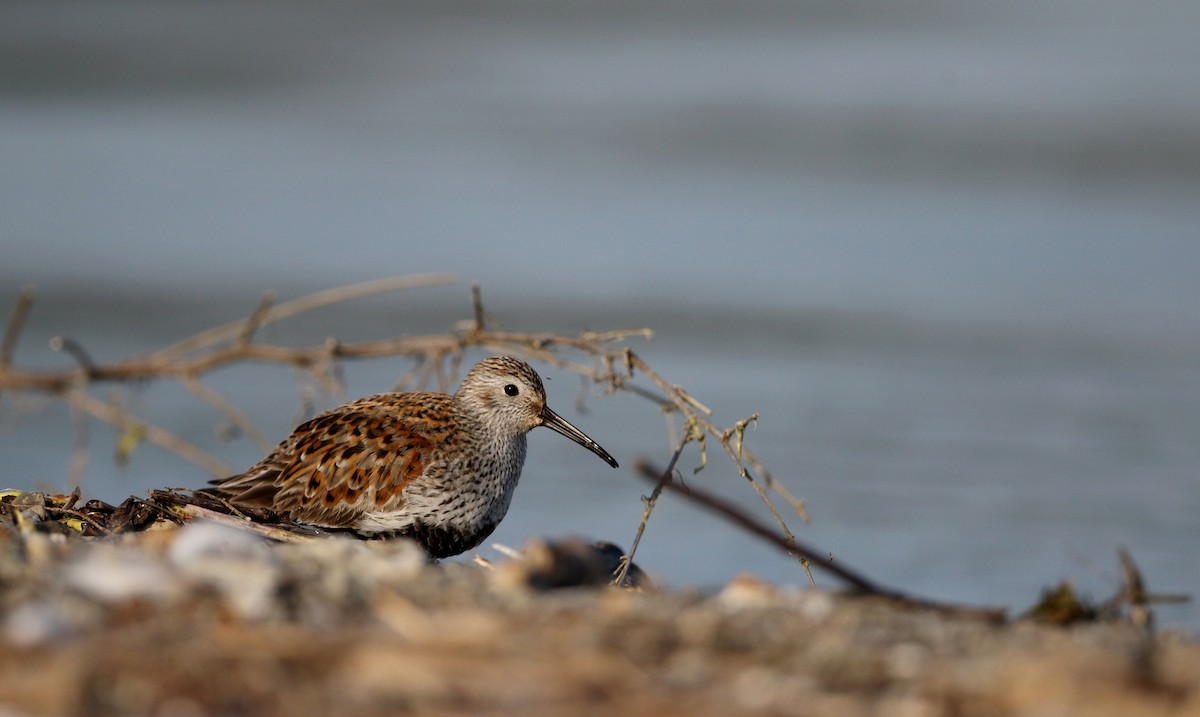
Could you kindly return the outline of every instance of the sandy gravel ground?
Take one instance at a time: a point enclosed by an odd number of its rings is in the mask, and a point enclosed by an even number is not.
[[[999,623],[826,591],[782,589],[747,575],[712,595],[676,586],[625,590],[599,585],[594,566],[574,558],[588,547],[571,541],[533,547],[527,558],[499,558],[494,565],[429,564],[416,547],[404,541],[358,541],[344,536],[280,544],[235,528],[204,522],[99,539],[31,528],[32,520],[8,515],[0,526],[0,716],[33,715],[423,715],[885,715],[1200,715],[1200,644],[1194,636],[1157,634],[1124,622],[1086,623],[1064,628],[1014,621]]]

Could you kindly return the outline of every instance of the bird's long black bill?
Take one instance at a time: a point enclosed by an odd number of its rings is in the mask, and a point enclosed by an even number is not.
[[[595,453],[610,465],[615,468],[619,467],[617,462],[606,450],[585,434],[548,407],[544,406],[541,414],[543,425],[567,437]]]

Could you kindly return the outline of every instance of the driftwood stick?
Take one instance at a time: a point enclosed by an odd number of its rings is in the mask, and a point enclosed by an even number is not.
[[[671,471],[661,471],[647,463],[639,461],[635,469],[645,478],[724,518],[735,525],[791,555],[799,557],[836,577],[859,593],[879,597],[908,606],[937,610],[948,613],[974,616],[997,622],[1005,620],[1006,608],[978,607],[947,603],[910,596],[899,591],[882,586],[861,573],[834,561],[792,538],[784,538],[743,511],[711,494],[676,482]]]

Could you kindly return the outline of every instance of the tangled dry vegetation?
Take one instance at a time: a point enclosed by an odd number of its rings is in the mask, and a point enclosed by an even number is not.
[[[99,385],[125,386],[163,380],[177,381],[200,400],[208,404],[266,452],[272,445],[235,402],[204,384],[205,375],[231,364],[251,361],[273,363],[296,370],[333,393],[340,393],[343,364],[351,360],[408,356],[416,365],[396,382],[396,390],[433,387],[451,391],[468,349],[507,354],[574,372],[607,393],[627,391],[652,401],[666,416],[677,447],[668,470],[688,445],[698,445],[703,466],[709,444],[715,442],[732,462],[737,475],[756,492],[787,541],[795,538],[774,499],[782,499],[797,517],[806,519],[804,504],[775,479],[744,442],[746,428],[757,419],[756,414],[723,427],[712,420],[711,411],[685,389],[666,380],[624,342],[631,338],[651,338],[651,328],[565,334],[508,331],[491,325],[477,285],[472,288],[472,315],[442,334],[392,337],[366,342],[345,342],[333,336],[319,345],[293,346],[268,343],[256,337],[262,328],[322,308],[378,294],[403,291],[453,282],[453,276],[416,274],[340,287],[280,303],[269,292],[246,318],[217,326],[158,350],[110,363],[95,363],[86,348],[69,337],[54,338],[52,347],[73,357],[76,367],[63,370],[25,369],[12,364],[13,352],[35,299],[31,289],[20,293],[0,345],[0,393],[39,393],[66,401],[77,414],[112,425],[120,435],[118,451],[132,451],[141,440],[156,444],[222,478],[235,472],[232,468],[169,429],[128,412],[118,391],[105,400],[96,396]],[[663,486],[658,485],[645,503],[644,515],[630,551],[633,555]],[[86,443],[81,440],[71,484],[78,486],[86,459]]]
[[[654,485],[629,554],[612,545],[540,540],[474,564],[430,564],[414,543],[320,535],[266,512],[249,514],[210,497],[163,490],[112,505],[96,500],[18,491],[0,492],[0,713],[40,715],[287,714],[493,714],[762,715],[981,714],[1200,715],[1200,647],[1192,637],[1155,633],[1150,607],[1154,600],[1129,554],[1121,553],[1124,587],[1107,602],[1082,602],[1065,583],[1014,622],[1002,610],[941,604],[891,590],[796,540],[775,500],[803,519],[805,506],[774,479],[743,441],[755,415],[722,427],[698,399],[660,376],[624,341],[650,335],[649,329],[563,334],[511,332],[492,325],[475,288],[471,316],[444,334],[301,346],[274,345],[255,338],[262,327],[330,304],[449,280],[426,276],[373,281],[277,304],[268,296],[248,318],[208,330],[155,352],[101,365],[69,337],[55,341],[77,364],[70,370],[42,371],[17,368],[10,359],[33,300],[23,293],[0,346],[0,392],[39,392],[65,401],[81,415],[113,425],[132,444],[150,440],[220,476],[233,472],[189,442],[97,396],[98,385],[176,380],[253,438],[259,433],[237,406],[202,382],[216,368],[246,360],[276,362],[334,389],[347,360],[396,355],[416,359],[400,386],[450,388],[468,349],[510,354],[575,372],[606,392],[633,391],[667,414],[675,447],[664,469],[641,463],[637,470]],[[845,592],[782,589],[744,576],[714,594],[652,586],[631,559],[659,495],[666,491],[697,504],[842,582]],[[675,479],[675,465],[686,446],[718,445],[741,480],[755,490],[773,520],[764,522]]]
[[[395,390],[434,387],[444,392],[452,389],[469,349],[508,354],[573,372],[609,394],[624,390],[649,400],[665,415],[675,448],[664,470],[640,462],[637,471],[653,483],[638,529],[613,578],[615,585],[626,585],[635,552],[661,493],[669,489],[796,557],[813,584],[810,568],[814,564],[855,591],[909,604],[1002,619],[1004,610],[946,605],[915,598],[881,585],[797,540],[772,497],[782,499],[799,519],[807,519],[804,504],[775,479],[744,441],[747,428],[758,419],[757,413],[724,427],[713,421],[711,410],[684,388],[666,380],[624,341],[633,338],[651,339],[652,329],[636,328],[571,335],[509,331],[491,324],[477,284],[471,288],[472,315],[443,334],[393,337],[363,342],[345,342],[332,335],[319,345],[279,345],[258,339],[262,328],[322,308],[380,294],[398,292],[454,282],[449,275],[417,275],[390,278],[335,288],[279,303],[269,291],[247,317],[206,330],[158,350],[109,363],[96,363],[85,347],[67,336],[52,339],[52,347],[73,356],[75,367],[57,370],[26,369],[13,365],[14,350],[34,302],[32,289],[21,291],[0,343],[0,393],[42,393],[66,402],[79,414],[111,425],[120,433],[119,450],[132,451],[143,440],[160,446],[222,478],[234,470],[169,429],[127,412],[118,390],[105,401],[95,395],[99,385],[130,386],[165,380],[177,381],[257,443],[265,453],[272,445],[233,401],[203,383],[204,376],[224,366],[249,361],[275,363],[301,373],[333,393],[342,393],[342,364],[352,360],[403,356],[414,360],[414,367],[397,381]],[[49,499],[39,494],[9,494],[0,505],[0,513],[15,521],[23,512],[13,508],[29,497],[42,525],[66,525],[87,536],[142,530],[159,522],[176,522],[198,515],[214,520],[252,518],[256,528],[277,539],[307,530],[269,513],[248,515],[245,508],[216,504],[210,497],[159,490],[145,500],[133,497],[117,508],[94,501],[77,508],[78,494]],[[698,445],[702,470],[710,441],[716,443],[731,462],[740,483],[751,486],[775,522],[774,528],[710,495],[675,481],[677,460],[688,445]],[[1122,555],[1128,585],[1121,602],[1138,612],[1158,598],[1142,588],[1132,558]],[[86,441],[77,441],[77,470],[86,465]],[[47,511],[59,520],[45,521]]]

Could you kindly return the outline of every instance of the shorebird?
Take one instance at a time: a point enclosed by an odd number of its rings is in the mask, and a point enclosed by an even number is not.
[[[366,537],[406,536],[418,541],[433,559],[456,555],[475,547],[491,534],[508,510],[526,455],[526,434],[535,427],[546,426],[587,448],[616,469],[618,462],[597,443],[548,407],[541,378],[526,362],[510,357],[491,357],[473,366],[454,395],[425,392],[384,393],[349,402],[302,423],[264,459],[242,474],[214,481],[211,491],[235,503],[267,507],[298,523],[330,528],[348,529]]]

